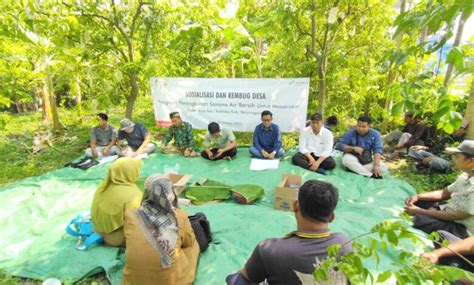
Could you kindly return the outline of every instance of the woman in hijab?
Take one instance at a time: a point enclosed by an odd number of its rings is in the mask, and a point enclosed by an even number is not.
[[[94,227],[94,231],[98,233],[103,237],[106,244],[113,246],[125,246],[125,239],[123,230],[125,210],[129,209],[136,209],[140,206],[140,202],[142,198],[142,193],[135,183],[139,177],[142,164],[141,159],[127,158],[118,158],[111,166],[106,177],[103,182],[95,192],[91,208],[91,216]]]
[[[126,253],[126,264],[123,270],[123,284],[158,284],[162,285],[191,284],[194,280],[200,250],[186,212],[178,208],[176,195],[172,187],[172,182],[165,176],[158,173],[147,178],[145,182],[145,190],[140,209],[126,211],[124,229],[127,246]]]

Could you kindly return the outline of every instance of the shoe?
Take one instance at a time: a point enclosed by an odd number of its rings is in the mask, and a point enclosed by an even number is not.
[[[375,179],[383,179],[383,177],[378,175],[372,174],[370,177],[370,178]]]
[[[321,167],[319,168],[314,172],[316,172],[322,175],[326,175],[325,169]]]

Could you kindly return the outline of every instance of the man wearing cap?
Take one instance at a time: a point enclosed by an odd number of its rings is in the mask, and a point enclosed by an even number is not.
[[[86,156],[91,157],[99,157],[113,155],[117,153],[118,149],[115,145],[117,137],[117,133],[113,126],[108,123],[108,116],[104,113],[97,114],[98,120],[98,126],[93,127],[91,131],[90,140],[90,148],[87,148],[85,151]]]
[[[206,159],[213,160],[218,160],[222,159],[231,160],[237,153],[237,142],[235,137],[232,131],[226,128],[220,128],[219,124],[215,122],[211,122],[208,126],[208,132],[205,137],[204,142],[204,151],[201,152],[201,156]],[[211,145],[214,145],[215,147],[211,149]]]
[[[272,112],[266,110],[261,113],[261,119],[262,123],[256,126],[253,136],[253,144],[249,151],[252,156],[257,158],[264,159],[270,159],[279,158],[284,155],[284,151],[282,147],[281,133],[279,128],[277,124],[272,123]]]
[[[183,122],[180,116],[179,112],[173,112],[169,114],[172,124],[168,130],[168,134],[166,135],[160,148],[161,152],[169,154],[182,154],[186,157],[196,157],[201,155],[194,151],[195,147],[195,143],[191,124],[187,122]],[[169,143],[174,140],[173,144]]]
[[[419,119],[414,116],[413,112],[406,112],[404,119],[406,124],[402,130],[403,131],[396,130],[383,137],[383,143],[389,143],[393,141],[398,140],[395,150],[390,156],[392,158],[397,158],[400,152],[404,152],[406,153],[409,148],[414,145],[425,145],[425,141],[428,134],[426,125]]]
[[[459,238],[463,239],[474,234],[474,140],[465,140],[456,148],[447,148],[446,150],[452,153],[455,166],[463,172],[455,182],[441,190],[414,195],[406,199],[405,204],[405,210],[409,215],[414,216],[413,222],[414,227],[428,233],[441,230],[451,233]],[[443,204],[439,202],[448,202]]]
[[[119,156],[134,157],[141,154],[145,154],[152,153],[156,149],[156,145],[149,141],[151,141],[150,135],[148,131],[145,126],[139,123],[133,122],[129,118],[125,118],[120,121],[120,130],[118,134],[118,143],[117,143],[120,148],[118,152]]]
[[[325,171],[335,168],[336,164],[335,160],[331,156],[334,140],[332,132],[325,128],[322,118],[321,114],[316,114],[311,117],[311,126],[307,127],[301,132],[299,140],[299,152],[293,156],[292,160],[293,164],[312,171],[315,171],[321,174],[325,175]]]

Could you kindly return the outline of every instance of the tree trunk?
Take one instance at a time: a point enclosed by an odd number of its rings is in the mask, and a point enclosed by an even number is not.
[[[51,122],[52,120],[51,104],[50,103],[48,88],[47,84],[46,79],[42,79],[41,83],[41,87],[40,89],[42,100],[42,104],[43,120],[46,122]]]
[[[77,105],[79,119],[81,126],[84,122],[84,118],[82,106],[82,97],[80,84],[80,80],[79,75],[76,75],[75,78],[75,89]]]
[[[321,61],[318,68],[318,101],[319,113],[320,113],[323,118],[324,116],[325,106],[326,86],[326,65],[327,59],[326,55],[322,55]]]
[[[454,45],[453,43],[453,48],[459,47],[461,40],[463,32],[465,20],[464,19],[465,12],[463,11],[459,18],[458,27],[455,38]],[[447,90],[448,86],[453,70],[454,67],[452,63],[449,63],[448,66],[444,80],[443,85],[444,85]]]
[[[395,81],[396,77],[396,71],[392,68],[391,67],[388,73],[387,84],[387,88],[390,88],[393,82]],[[387,97],[385,103],[385,109],[387,113],[391,113],[390,112],[393,106],[393,100],[391,97]],[[381,129],[384,133],[388,127],[389,120],[388,122],[388,120],[390,116],[384,116]],[[400,3],[400,14],[403,14],[406,10],[406,0],[401,0]],[[401,37],[397,40],[396,45],[396,49],[400,49],[402,42],[402,37]]]
[[[52,119],[53,125],[53,132],[55,133],[59,133],[61,126],[60,127],[59,117],[57,109],[56,98],[55,98],[50,69],[48,66],[46,69],[46,78],[48,94],[49,99],[51,108]]]
[[[137,98],[139,89],[138,86],[138,79],[136,74],[131,74],[130,76],[130,80],[131,88],[129,96],[127,97],[126,116],[127,118],[132,119],[134,105]]]
[[[473,75],[471,82],[469,96],[466,108],[465,117],[469,124],[469,126],[467,129],[466,135],[466,139],[474,140],[474,77]]]

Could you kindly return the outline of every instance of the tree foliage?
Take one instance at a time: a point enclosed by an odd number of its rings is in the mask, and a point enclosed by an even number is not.
[[[0,105],[4,108],[35,102],[43,110],[45,119],[53,120],[56,129],[61,128],[55,107],[74,106],[81,122],[83,108],[106,110],[112,106],[123,105],[126,117],[132,117],[134,105],[139,98],[149,94],[148,79],[153,76],[186,77],[311,77],[309,113],[320,112],[337,115],[342,119],[354,118],[363,113],[371,115],[377,122],[398,123],[402,112],[411,110],[430,119],[431,123],[448,133],[459,127],[461,115],[466,107],[467,97],[454,92],[461,79],[469,83],[473,69],[472,42],[451,48],[447,41],[456,35],[455,24],[460,19],[465,21],[472,15],[472,5],[462,0],[441,1],[427,0],[408,6],[404,0],[402,10],[395,1],[359,0],[355,1],[335,0],[327,1],[313,0],[291,1],[249,0],[236,2],[203,0],[185,1],[83,1],[30,1],[12,2],[0,8],[0,76],[5,83],[0,92]],[[445,76],[449,64],[453,75]]]

